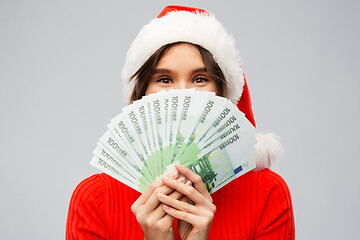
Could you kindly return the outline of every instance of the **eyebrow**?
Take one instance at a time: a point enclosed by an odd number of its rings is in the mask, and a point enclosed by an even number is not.
[[[161,68],[159,69],[155,69],[153,72],[153,74],[164,74],[164,73],[168,74],[172,72],[170,69]],[[198,68],[193,70],[192,73],[207,72],[207,70],[204,66],[204,68]]]

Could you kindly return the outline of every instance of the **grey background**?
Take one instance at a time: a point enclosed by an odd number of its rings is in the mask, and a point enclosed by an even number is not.
[[[97,171],[88,166],[91,154],[97,140],[104,131],[110,118],[120,112],[123,103],[120,75],[126,51],[140,28],[159,13],[166,4],[180,4],[199,7],[215,13],[217,17],[236,38],[236,43],[244,60],[244,68],[252,96],[254,110],[258,131],[275,132],[280,136],[287,152],[274,168],[287,182],[292,194],[294,208],[297,239],[360,239],[359,225],[360,199],[359,157],[360,83],[360,61],[359,1],[322,1],[318,0],[294,1],[284,0],[212,1],[206,0],[180,1],[96,1],[0,0],[0,137],[0,239],[63,239],[69,200],[73,190],[80,181]]]

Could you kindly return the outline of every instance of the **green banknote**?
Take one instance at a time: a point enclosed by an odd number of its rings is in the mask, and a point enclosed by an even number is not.
[[[91,165],[106,173],[142,193],[152,183],[172,169],[175,163],[183,165],[200,175],[209,192],[212,193],[224,186],[229,182],[255,168],[255,131],[253,126],[231,101],[218,96],[211,92],[202,92],[191,89],[177,90],[163,91],[146,96],[130,105],[123,108],[121,113],[112,119],[108,126],[108,130],[100,139],[95,150]]]

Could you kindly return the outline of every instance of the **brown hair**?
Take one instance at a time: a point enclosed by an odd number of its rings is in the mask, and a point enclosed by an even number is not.
[[[130,98],[129,103],[131,103],[136,100],[141,99],[142,96],[144,96],[149,83],[156,66],[159,61],[164,53],[169,49],[175,45],[184,42],[177,42],[173,43],[167,44],[160,48],[154,53],[149,58],[131,77],[129,82],[133,79],[137,79],[137,80]],[[220,96],[227,97],[227,87],[225,77],[219,66],[214,59],[212,55],[209,51],[198,45],[192,44],[197,48],[201,55],[204,64],[207,71],[213,79],[215,83],[217,90],[217,94]]]

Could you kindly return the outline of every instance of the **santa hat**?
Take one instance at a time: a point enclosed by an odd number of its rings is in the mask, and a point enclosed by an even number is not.
[[[164,45],[177,42],[186,42],[196,44],[204,48],[210,52],[222,71],[226,80],[228,97],[245,115],[250,122],[256,127],[251,105],[250,95],[244,74],[241,65],[241,59],[235,45],[233,36],[229,34],[219,21],[211,14],[202,9],[180,6],[167,6],[158,16],[142,28],[128,50],[122,73],[122,78],[124,85],[124,95],[127,102],[138,79],[131,79],[134,74],[149,58],[154,53]],[[275,134],[256,134],[257,142],[255,147],[258,153],[255,160],[258,170],[269,167],[278,158],[282,151],[282,147]]]

